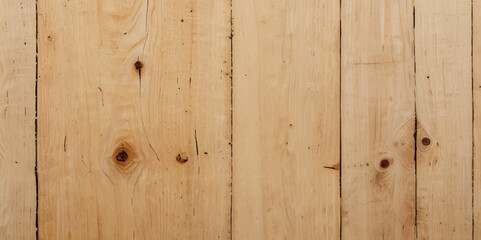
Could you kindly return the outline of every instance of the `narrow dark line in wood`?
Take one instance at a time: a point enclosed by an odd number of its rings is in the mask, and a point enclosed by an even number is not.
[[[199,156],[198,143],[197,136],[197,132],[195,128],[194,134],[195,140],[196,154],[198,156]]]
[[[141,73],[143,65],[142,62],[139,61],[139,57],[138,60],[136,63],[134,63],[135,68],[138,70],[139,76],[139,101],[140,111],[140,115],[142,126],[143,129],[149,146],[152,151],[153,151],[155,155],[157,160],[160,161],[160,159],[157,153],[153,147],[151,143],[150,139],[146,130],[144,121],[143,117],[142,104],[142,75]]]
[[[39,196],[38,185],[38,170],[37,166],[38,160],[38,145],[37,141],[38,137],[38,128],[37,124],[38,112],[38,60],[38,0],[36,0],[35,3],[35,11],[36,39],[36,51],[35,60],[36,64],[35,83],[35,135],[35,162],[34,171],[35,175],[36,193],[36,210],[35,219],[36,235],[36,239],[38,240],[39,238],[39,223],[38,219],[39,219],[38,215],[39,205],[39,199],[38,194]]]
[[[418,189],[417,168],[417,131],[418,127],[417,110],[416,81],[416,64],[417,66],[416,57],[416,49],[415,28],[416,24],[415,11],[415,1],[413,1],[413,52],[414,62],[413,66],[414,72],[414,137],[414,153],[415,175],[415,228],[415,234],[416,240],[418,237]]]
[[[339,198],[340,196],[339,203],[340,206],[339,211],[340,218],[339,227],[339,234],[340,240],[342,239],[342,183],[342,0],[340,0],[339,3],[339,30],[339,86],[339,165]]]
[[[146,23],[145,28],[145,35],[146,35],[144,43],[142,49],[142,57],[144,56],[145,48],[148,37],[148,26],[149,28],[148,22],[149,6],[149,0],[147,0],[146,3],[146,12],[145,25]],[[139,72],[140,74],[140,71]]]
[[[471,163],[472,171],[471,170],[472,178],[472,239],[474,240],[475,229],[474,208],[474,158],[475,150],[474,129],[474,123],[475,123],[474,119],[475,115],[474,108],[474,50],[474,9],[473,0],[471,0],[471,80],[472,102],[472,159]]]
[[[231,161],[231,183],[230,188],[231,186],[230,213],[230,239],[232,240],[233,238],[233,71],[233,40],[234,36],[233,23],[233,0],[230,0],[230,32],[231,30],[230,37],[230,58],[231,56],[230,65],[230,97],[231,111],[230,115],[231,125],[230,129],[231,133],[230,139]]]
[[[415,98],[414,115],[415,115],[414,138],[414,153],[415,173],[415,230],[416,240],[418,237],[418,222],[417,224],[418,216],[418,187],[417,180],[418,182],[417,175],[417,129],[418,125],[417,120],[416,99],[416,96]]]

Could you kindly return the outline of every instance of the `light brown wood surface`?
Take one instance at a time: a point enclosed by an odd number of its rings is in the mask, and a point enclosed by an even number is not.
[[[39,37],[38,121],[39,225],[40,239],[230,239],[231,178],[230,61],[230,7],[228,1],[203,0],[199,1],[126,1],[100,0],[96,1],[38,1]]]
[[[342,0],[86,0],[40,1],[0,0],[0,239],[232,239],[236,240],[319,239],[481,239],[481,77],[481,8],[479,0]]]
[[[233,239],[339,239],[339,139],[340,135],[339,100],[339,3],[335,1],[296,1],[292,0],[274,1],[250,1],[234,1],[234,36],[233,47],[234,69],[234,112],[233,206]]]
[[[416,53],[416,104],[418,124],[417,141],[417,213],[418,239],[472,239],[473,210],[472,187],[472,152],[473,148],[472,133],[472,107],[471,42],[471,1],[467,0],[458,1],[440,0],[442,1],[426,0],[428,1],[416,1],[416,27],[415,31]]]
[[[343,1],[342,10],[342,66],[342,80],[341,84],[342,100],[341,112],[342,126],[342,199],[341,203],[342,235],[343,239],[415,239],[415,148],[414,144],[415,122],[413,32],[413,7],[411,1],[400,0],[392,1],[368,0],[370,1]]]
[[[473,1],[473,37],[472,41],[473,75],[473,131],[473,203],[473,239],[481,239],[481,1]]]
[[[36,239],[36,201],[35,166],[35,103],[36,57],[35,1],[29,0],[25,1],[0,1],[0,118],[0,239]]]

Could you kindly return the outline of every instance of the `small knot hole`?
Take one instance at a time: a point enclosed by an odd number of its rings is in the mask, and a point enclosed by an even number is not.
[[[424,146],[427,146],[431,144],[431,140],[429,138],[425,137],[421,140],[421,141]]]
[[[119,152],[116,157],[116,160],[121,162],[125,162],[128,158],[128,154],[124,151],[123,150]]]
[[[382,159],[384,160],[381,160],[380,165],[381,169],[385,169],[389,167],[390,163],[390,161],[386,159]]]
[[[136,61],[134,65],[137,70],[139,70],[143,67],[143,63],[139,61]]]

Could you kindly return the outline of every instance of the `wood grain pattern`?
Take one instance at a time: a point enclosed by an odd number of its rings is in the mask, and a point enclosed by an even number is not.
[[[230,105],[230,1],[203,0],[189,1],[131,0],[127,1],[99,0],[95,1],[38,1],[39,35],[38,119],[39,223],[41,239],[230,239],[231,134]]]
[[[417,173],[418,199],[418,239],[472,239],[472,90],[471,61],[471,1],[428,0],[426,1],[416,1],[416,89],[416,101],[418,121]]]
[[[251,0],[246,1],[234,0],[233,8],[234,24],[233,56],[234,60],[234,113],[233,212],[233,239],[339,239],[339,139],[340,135],[339,104],[339,2],[324,0],[293,1]]]
[[[473,1],[473,40],[472,42],[473,74],[473,119],[473,170],[473,239],[481,239],[481,1]]]
[[[236,240],[319,239],[481,239],[481,1],[465,0],[301,0],[64,0],[60,1],[2,0],[0,6],[0,239],[232,239]]]
[[[415,239],[415,179],[414,144],[415,120],[413,30],[413,11],[412,0],[383,1],[379,0],[367,1],[342,1],[342,79],[341,83],[342,99],[341,113],[342,125],[342,196],[341,200],[342,228],[342,238],[347,239]]]
[[[36,232],[35,220],[36,208],[35,161],[35,80],[36,76],[35,13],[35,1],[28,0],[24,1],[0,1],[0,112],[0,239],[34,239]]]

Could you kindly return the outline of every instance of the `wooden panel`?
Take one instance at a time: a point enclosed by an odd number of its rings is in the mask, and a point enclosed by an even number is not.
[[[473,175],[473,194],[474,192],[473,201],[473,239],[481,239],[481,179],[481,105],[481,41],[480,43],[481,35],[481,1],[473,1],[473,32],[472,30],[473,38],[472,44],[473,62],[473,105],[474,109],[473,128],[473,141],[474,139],[473,148]]]
[[[322,0],[297,1],[293,0],[235,0],[233,4],[234,26],[233,54],[234,60],[234,113],[233,212],[233,239],[339,239],[339,153],[340,149],[339,90],[339,15],[340,7],[338,1]]]
[[[471,1],[467,0],[456,1],[444,0],[427,0],[425,1],[416,1],[416,70],[416,100],[418,122],[417,147],[417,207],[418,233],[419,239],[471,239],[472,235],[472,91],[471,64]]]
[[[35,1],[28,0],[26,1],[0,1],[0,60],[0,188],[0,238],[5,239],[34,239],[36,232],[35,220],[36,212],[35,153],[35,99],[36,55],[35,5]]]
[[[38,120],[39,126],[38,158],[39,184],[39,217],[40,239],[230,239],[231,134],[230,29],[230,2],[214,0],[131,0],[125,1],[99,0],[95,1],[38,1],[39,39]]]
[[[413,10],[412,1],[406,0],[384,1],[380,0],[342,1],[342,79],[341,83],[342,107],[341,117],[342,125],[342,196],[341,200],[342,214],[342,237],[346,239],[415,239],[415,150],[414,146],[415,118],[413,35]]]

